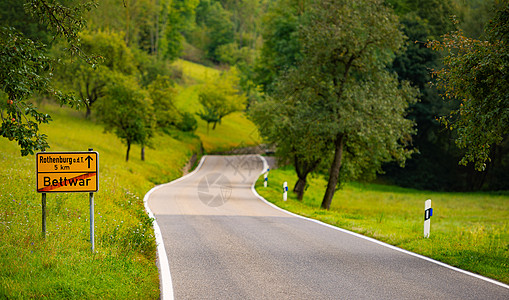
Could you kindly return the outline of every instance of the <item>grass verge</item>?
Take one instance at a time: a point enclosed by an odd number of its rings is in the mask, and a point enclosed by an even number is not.
[[[104,132],[102,126],[83,118],[84,113],[50,105],[41,105],[41,111],[50,114],[55,121],[41,127],[41,131],[49,136],[50,151],[87,151],[90,147],[99,153],[99,192],[95,194],[95,253],[91,253],[89,239],[89,209],[87,193],[63,193],[47,194],[47,234],[45,240],[41,236],[41,195],[35,192],[35,156],[21,157],[17,144],[0,138],[0,259],[0,299],[24,298],[77,299],[157,299],[159,295],[159,278],[155,260],[155,244],[151,221],[144,212],[143,195],[155,185],[170,181],[181,176],[181,170],[193,153],[199,152],[202,143],[207,152],[220,151],[256,143],[258,136],[254,125],[246,119],[244,113],[236,113],[226,117],[216,129],[206,133],[206,123],[200,120],[196,134],[173,132],[171,137],[160,133],[154,137],[152,147],[145,150],[146,161],[140,161],[140,147],[134,145],[131,150],[129,162],[125,162],[125,147],[115,135]],[[184,111],[195,112],[199,107],[197,92],[202,78],[218,71],[180,60],[185,76],[191,78],[187,84],[177,87],[179,91],[178,106]]]
[[[374,184],[349,183],[336,193],[329,211],[320,209],[320,205],[326,185],[325,179],[321,176],[312,176],[308,182],[308,186],[303,201],[299,202],[292,192],[288,193],[288,201],[282,201],[282,184],[286,180],[291,191],[297,179],[294,169],[284,168],[271,171],[269,175],[269,188],[263,188],[263,175],[257,180],[256,189],[259,194],[269,201],[286,210],[371,237],[390,244],[505,283],[509,284],[509,194],[505,193],[496,194],[482,193],[445,193],[421,191]],[[431,219],[431,233],[428,239],[423,238],[424,203],[425,199],[432,199],[434,215]]]
[[[200,144],[196,137],[182,142],[165,135],[155,137],[152,149],[146,149],[146,161],[140,161],[139,147],[132,150],[130,161],[125,163],[125,147],[114,135],[104,133],[102,127],[81,117],[81,113],[51,106],[41,109],[51,114],[54,119],[50,126],[43,126],[42,131],[48,134],[51,151],[85,151],[91,148],[99,152],[99,191],[95,195],[95,220],[96,252],[91,254],[89,239],[89,201],[87,193],[56,193],[47,195],[47,234],[45,240],[41,236],[41,195],[35,192],[35,156],[21,157],[16,144],[5,139],[0,139],[0,200],[0,298],[94,299],[98,298],[117,299],[157,299],[159,295],[159,279],[155,259],[155,244],[151,221],[144,212],[143,195],[156,184],[166,182],[180,176],[180,169]]]

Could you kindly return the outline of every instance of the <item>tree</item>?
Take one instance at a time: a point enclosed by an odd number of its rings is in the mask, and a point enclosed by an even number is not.
[[[267,14],[263,17],[265,26],[262,34],[264,42],[263,46],[254,67],[255,71],[254,81],[258,84],[262,86],[265,92],[270,92],[273,84],[279,76],[283,74],[291,67],[295,66],[301,55],[301,48],[298,29],[300,24],[304,21],[303,16],[308,6],[309,0],[280,0],[274,2]]]
[[[276,155],[281,162],[292,162],[298,178],[293,190],[297,195],[298,200],[302,201],[307,183],[307,176],[329,162],[329,154],[331,150],[326,126],[322,123],[322,117],[316,107],[316,92],[311,85],[307,84],[309,79],[303,73],[293,72],[282,76],[273,86],[273,92],[271,96],[264,97],[261,101],[254,103],[249,112],[252,120],[258,127],[260,134],[267,143],[276,145]]]
[[[191,32],[188,32],[188,37],[206,51],[207,58],[217,63],[220,61],[220,54],[217,52],[219,47],[232,43],[234,40],[234,25],[231,20],[231,15],[229,11],[225,10],[220,1],[212,0],[202,0],[196,8],[196,25]]]
[[[509,3],[505,3],[498,11],[494,19],[488,24],[486,32],[487,40],[483,41],[465,37],[461,29],[443,36],[443,42],[435,41],[429,42],[428,46],[434,50],[446,52],[446,56],[443,60],[445,67],[434,72],[437,87],[442,89],[444,98],[462,100],[461,105],[449,115],[441,118],[442,124],[451,129],[458,129],[456,144],[467,152],[459,163],[465,165],[470,162],[474,163],[477,170],[486,170],[486,163],[490,161],[490,150],[494,145],[501,144],[507,137],[509,133],[509,74],[508,70],[509,62],[509,49],[507,45],[509,28]]]
[[[57,73],[61,81],[70,89],[77,92],[86,107],[86,117],[89,118],[91,114],[91,107],[96,103],[99,98],[104,96],[107,83],[110,81],[112,76],[117,72],[127,75],[131,75],[137,73],[136,62],[132,53],[125,43],[121,34],[116,32],[106,31],[101,31],[93,32],[85,31],[80,34],[81,46],[88,53],[100,54],[102,59],[100,67],[93,68],[81,61],[72,62],[68,61],[58,69]]]
[[[155,120],[151,101],[146,92],[140,88],[134,78],[118,74],[108,86],[105,97],[98,103],[98,117],[105,126],[105,130],[114,133],[126,144],[126,161],[129,161],[129,154],[132,144],[139,144],[143,147],[148,143],[153,134],[154,124]]]
[[[394,52],[400,48],[404,39],[396,17],[382,1],[325,0],[311,2],[305,23],[299,30],[302,53],[295,68],[291,69],[290,73],[298,73],[309,79],[300,86],[294,86],[293,92],[297,98],[306,90],[310,90],[314,96],[301,101],[312,101],[308,107],[313,107],[313,114],[317,122],[326,129],[325,137],[333,148],[332,162],[329,171],[329,180],[322,204],[322,208],[329,209],[338,182],[341,168],[347,174],[356,175],[379,171],[382,163],[391,160],[404,161],[413,152],[407,148],[413,132],[413,122],[404,118],[408,105],[415,100],[415,91],[406,83],[399,82],[395,76],[386,70],[386,66],[392,62]],[[342,165],[344,157],[356,163]]]
[[[175,125],[182,121],[182,117],[179,113],[174,103],[176,94],[177,93],[169,77],[167,76],[157,76],[157,78],[149,84],[147,88],[150,98],[152,99],[154,112],[156,118],[157,126],[160,128],[168,127],[171,125]]]
[[[404,34],[409,38],[403,50],[397,54],[390,69],[397,72],[399,80],[405,80],[410,82],[412,86],[419,89],[418,102],[410,106],[408,118],[414,120],[417,126],[417,134],[413,136],[412,145],[418,149],[419,153],[415,155],[405,165],[404,169],[393,163],[384,166],[385,178],[399,185],[412,188],[438,190],[446,189],[451,190],[456,190],[467,184],[462,178],[468,170],[459,168],[454,162],[460,154],[460,150],[451,143],[451,136],[454,132],[444,130],[437,121],[436,117],[450,111],[455,103],[443,101],[435,88],[429,85],[431,78],[430,70],[440,65],[440,54],[426,47],[425,42],[432,36],[438,36],[444,33],[433,33],[429,21],[416,16],[415,11],[400,17]]]
[[[159,41],[159,53],[161,56],[170,60],[174,60],[180,56],[183,48],[182,44],[184,39],[182,33],[191,23],[195,13],[195,9],[199,2],[199,0],[175,0],[173,1],[163,1],[162,6],[160,22],[161,22],[161,38]]]
[[[30,97],[37,93],[45,94],[57,98],[62,105],[78,106],[80,103],[72,96],[61,92],[53,87],[51,83],[53,60],[46,55],[46,46],[23,35],[20,30],[2,22],[0,29],[0,85],[2,89],[0,93],[0,98],[6,98],[6,104],[0,106],[0,116],[2,123],[0,129],[0,134],[4,137],[18,142],[22,156],[32,154],[37,150],[44,150],[49,147],[45,135],[39,133],[39,124],[48,123],[51,119],[49,115],[41,113],[29,101]],[[93,57],[86,56],[80,48],[78,33],[85,27],[85,21],[82,15],[93,7],[95,3],[89,2],[70,7],[53,0],[28,0],[25,6],[28,13],[35,19],[47,26],[48,31],[56,38],[61,36],[67,41],[69,54],[78,56],[89,62],[93,62]]]
[[[198,116],[207,122],[207,131],[210,123],[213,123],[213,129],[215,129],[216,125],[221,122],[222,118],[234,112],[244,109],[246,104],[246,97],[239,87],[240,81],[236,68],[232,68],[228,71],[225,71],[217,78],[206,83],[199,94],[199,100],[203,108],[201,112],[197,113]]]

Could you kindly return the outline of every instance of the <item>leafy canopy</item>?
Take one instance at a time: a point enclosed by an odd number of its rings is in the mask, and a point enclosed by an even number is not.
[[[439,51],[444,51],[447,55],[443,58],[444,68],[434,71],[435,83],[439,89],[443,90],[443,97],[447,99],[460,99],[462,103],[458,109],[452,111],[450,115],[439,118],[443,125],[450,129],[457,129],[458,135],[456,143],[459,147],[465,149],[466,153],[459,163],[464,165],[474,161],[476,170],[485,170],[486,163],[490,161],[490,150],[492,145],[501,143],[509,135],[509,49],[508,45],[509,19],[509,2],[498,10],[496,16],[487,26],[486,35],[487,39],[483,41],[465,37],[462,31],[458,30],[443,36],[443,41],[432,41],[428,43],[429,48]]]
[[[51,83],[54,61],[46,55],[46,45],[24,36],[19,29],[1,21],[0,28],[0,98],[2,102],[0,106],[0,117],[1,121],[0,134],[7,139],[17,141],[23,155],[33,154],[36,150],[44,150],[49,147],[44,134],[39,133],[39,125],[51,121],[50,116],[39,112],[28,100],[36,93],[57,98],[62,105],[79,106],[80,101],[55,89]],[[96,58],[84,54],[80,47],[78,33],[85,27],[85,20],[82,15],[95,6],[95,2],[87,2],[73,6],[66,6],[55,0],[27,0],[25,8],[33,18],[46,26],[48,30],[55,38],[62,37],[67,41],[69,54],[80,57],[91,64]],[[7,19],[14,25],[19,25],[19,20]]]
[[[213,128],[214,130],[217,123],[221,122],[222,118],[234,112],[239,111],[245,108],[247,98],[244,92],[241,91],[240,86],[240,79],[237,69],[233,67],[228,71],[221,73],[219,77],[209,80],[202,88],[199,94],[199,101],[203,108],[197,115],[209,124],[214,123]]]

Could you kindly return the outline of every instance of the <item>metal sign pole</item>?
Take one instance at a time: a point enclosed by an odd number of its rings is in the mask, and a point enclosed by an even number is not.
[[[90,193],[90,233],[91,249],[93,253],[94,251],[95,246],[94,239],[95,239],[94,232],[94,193]]]
[[[46,236],[46,193],[42,193],[42,235],[44,239]]]

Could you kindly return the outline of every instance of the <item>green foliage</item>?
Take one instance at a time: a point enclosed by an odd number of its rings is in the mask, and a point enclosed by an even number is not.
[[[39,112],[26,100],[36,91],[49,93],[54,92],[49,82],[49,78],[46,74],[50,66],[50,59],[43,54],[43,46],[23,37],[12,28],[1,27],[0,32],[0,62],[2,66],[0,70],[0,83],[2,87],[2,103],[0,107],[0,115],[2,122],[0,131],[2,136],[11,140],[16,140],[20,146],[22,156],[32,154],[37,150],[43,150],[47,148],[46,135],[38,133],[40,123],[47,123],[51,120],[50,116]],[[69,98],[62,98],[63,101],[69,101]]]
[[[221,126],[217,126],[215,130],[211,131],[207,131],[207,123],[200,118],[196,118],[197,123],[197,127],[194,134],[200,138],[205,153],[216,153],[220,151],[228,151],[234,148],[254,146],[258,145],[261,141],[255,125],[247,119],[245,113],[241,112],[235,112],[222,119]],[[214,68],[206,67],[202,65],[183,60],[179,60],[173,64],[183,71],[184,74],[183,79],[184,85],[176,86],[179,92],[176,99],[176,105],[181,112],[189,112],[194,116],[203,109],[199,101],[199,96],[202,86],[212,78],[219,77],[220,71]]]
[[[130,48],[134,56],[135,62],[137,67],[139,80],[140,85],[145,88],[159,76],[166,77],[170,77],[172,82],[181,79],[182,75],[180,70],[175,67],[171,66],[171,62],[158,57],[155,55],[149,54],[139,49]]]
[[[151,100],[145,91],[141,89],[133,78],[119,75],[111,79],[113,80],[108,87],[105,97],[99,102],[98,113],[98,117],[105,126],[106,131],[114,132],[121,141],[127,145],[126,158],[127,162],[129,159],[129,154],[132,144],[146,145],[153,136],[154,125],[155,119]]]
[[[456,14],[461,23],[456,25],[465,30],[465,36],[478,38],[483,31],[485,23],[493,14],[494,4],[501,5],[501,1],[453,0],[443,2],[443,6],[425,5],[420,5],[418,1],[391,1],[400,17],[404,32],[408,37],[408,41],[404,51],[397,55],[391,69],[397,72],[400,79],[410,81],[413,86],[419,88],[419,102],[411,106],[409,117],[417,122],[417,133],[413,139],[413,145],[419,150],[419,154],[415,155],[408,161],[404,169],[391,164],[383,168],[388,174],[384,177],[399,185],[422,189],[457,191],[462,190],[493,189],[507,189],[507,185],[503,186],[500,182],[507,179],[503,174],[507,167],[505,163],[508,149],[504,144],[496,145],[491,149],[493,154],[485,172],[476,172],[473,165],[464,166],[456,164],[465,153],[452,142],[457,135],[457,130],[445,130],[436,118],[459,108],[460,100],[443,101],[436,86],[428,85],[431,80],[431,70],[442,67],[441,57],[444,52],[438,52],[426,47],[425,41],[436,38],[454,28],[453,23],[446,20],[449,16]],[[433,14],[438,15],[431,18]]]
[[[309,1],[295,0],[280,0],[274,2],[263,19],[264,20],[263,35],[264,43],[255,65],[255,72],[254,81],[263,87],[264,91],[270,91],[275,79],[283,73],[289,68],[295,66],[301,55],[300,51],[301,49],[298,33],[299,24],[304,21],[302,17],[308,6]]]
[[[39,133],[39,125],[51,121],[49,115],[41,113],[27,100],[36,93],[45,94],[58,99],[61,104],[78,105],[78,101],[73,97],[54,89],[50,82],[52,75],[53,62],[46,54],[46,46],[22,35],[16,28],[10,27],[9,21],[18,26],[21,20],[15,19],[21,14],[9,17],[7,23],[0,27],[0,62],[2,66],[0,70],[0,84],[2,88],[1,93],[5,94],[7,105],[2,105],[0,109],[0,117],[2,122],[0,131],[2,136],[11,140],[16,140],[20,146],[22,155],[32,154],[38,150],[44,150],[50,146],[46,141],[46,135]],[[72,7],[64,6],[54,0],[31,0],[26,3],[26,10],[35,19],[47,26],[48,30],[56,37],[64,37],[67,41],[70,55],[78,55],[88,62],[93,62],[94,58],[85,55],[81,49],[78,34],[85,24],[82,14],[89,10],[95,5],[91,1]]]
[[[188,112],[183,112],[181,115],[181,121],[176,124],[177,129],[184,132],[193,132],[197,129],[198,125],[196,120],[192,114]]]
[[[101,54],[101,64],[92,68],[87,64],[82,61],[68,61],[57,70],[57,74],[62,84],[69,89],[77,93],[85,104],[87,111],[86,116],[89,117],[91,113],[91,109],[94,103],[105,95],[105,89],[107,84],[116,73],[128,75],[132,75],[137,72],[136,61],[132,52],[126,45],[121,34],[109,31],[99,31],[95,32],[85,31],[80,34],[81,45],[82,49],[88,53]]]
[[[182,117],[176,107],[175,104],[176,91],[171,80],[168,76],[159,76],[147,86],[147,90],[152,101],[152,108],[154,112],[158,128],[166,127],[180,123],[182,119]]]
[[[32,17],[24,8],[25,0],[5,0],[0,2],[0,26],[9,27],[13,27],[24,36],[35,42],[46,44],[50,43],[52,39],[51,33],[46,30],[44,25],[39,23],[37,19]]]
[[[504,0],[455,0],[456,3],[455,8],[456,12],[455,14],[460,22],[459,26],[464,32],[467,37],[478,39],[484,35],[485,26],[494,15],[496,8],[504,4]]]
[[[68,50],[72,56],[76,55],[90,63],[94,62],[95,58],[87,55],[80,47],[80,42],[79,33],[85,29],[86,23],[85,14],[97,6],[94,1],[87,1],[75,3],[68,3],[71,5],[63,5],[57,0],[27,0],[25,7],[28,12],[36,19],[43,24],[47,26],[47,29],[55,35],[65,38],[68,44]]]
[[[202,88],[199,95],[199,100],[203,108],[201,112],[197,113],[200,118],[207,122],[207,129],[210,123],[213,123],[213,129],[215,129],[217,123],[221,121],[224,117],[234,112],[244,109],[246,104],[246,95],[240,90],[238,72],[234,67],[228,71],[223,72],[220,76],[206,83]]]
[[[430,30],[430,34],[435,37],[437,37],[453,29],[453,27],[450,21],[450,17],[456,13],[455,6],[453,3],[454,0],[391,0],[386,1],[393,6],[396,14],[401,16],[405,15],[414,17],[416,16],[425,21]]]
[[[493,145],[502,143],[509,133],[509,74],[507,70],[509,63],[509,54],[507,44],[507,33],[509,29],[509,3],[498,11],[494,20],[490,22],[486,34],[488,40],[484,41],[466,38],[461,30],[443,36],[444,42],[435,41],[428,43],[429,47],[438,51],[444,51],[448,54],[443,60],[445,68],[434,72],[438,88],[443,89],[443,96],[447,99],[457,98],[462,101],[459,109],[453,111],[451,115],[441,118],[442,124],[451,129],[457,129],[458,133],[456,144],[467,151],[460,163],[464,165],[473,161],[477,170],[485,170],[486,163],[490,161],[490,150]]]
[[[283,57],[280,61],[288,59],[285,66],[288,70],[284,76],[280,76],[274,95],[275,101],[281,105],[269,103],[264,120],[257,120],[262,124],[269,124],[274,117],[275,122],[267,127],[274,126],[274,130],[266,130],[262,133],[270,142],[278,145],[288,143],[284,151],[294,161],[319,163],[319,159],[328,159],[331,151],[334,155],[330,169],[329,183],[322,207],[328,208],[338,181],[340,169],[345,179],[374,174],[381,169],[382,163],[392,160],[404,162],[412,152],[408,147],[413,131],[413,122],[405,118],[407,106],[415,100],[415,91],[406,83],[399,82],[386,68],[392,61],[395,53],[402,45],[404,38],[395,15],[380,1],[329,1],[311,2],[302,15],[298,32],[300,52]],[[285,28],[288,20],[296,20],[296,15],[292,18],[286,15],[283,23],[277,23],[276,29]],[[316,148],[298,152],[306,143]],[[313,170],[315,166],[303,168]],[[273,53],[279,52],[277,46]],[[295,67],[291,64],[295,58]]]
[[[220,54],[218,51],[219,47],[232,43],[234,40],[234,25],[231,20],[231,16],[230,12],[224,9],[220,1],[210,0],[202,0],[196,8],[196,26],[186,34],[190,40],[201,48],[206,51],[207,58],[215,62],[220,62]]]
[[[459,150],[450,143],[452,132],[445,132],[436,120],[436,116],[446,113],[456,103],[445,103],[434,88],[428,85],[431,80],[430,70],[440,65],[440,54],[426,47],[424,42],[432,35],[428,20],[424,20],[411,12],[401,17],[401,22],[403,26],[403,31],[408,38],[406,48],[395,57],[391,69],[397,72],[399,79],[409,81],[411,85],[419,89],[419,102],[411,105],[408,118],[414,120],[417,125],[417,133],[413,138],[412,145],[418,149],[419,153],[415,155],[405,165],[405,169],[393,164],[385,165],[386,178],[390,178],[395,183],[402,186],[424,189],[441,190],[439,189],[457,190],[467,183],[459,177],[467,170],[458,170],[458,166],[454,161],[458,159]]]
[[[195,13],[195,9],[198,4],[199,0],[177,0],[173,1],[163,1],[162,4],[163,7],[161,11],[162,29],[162,37],[159,43],[162,56],[170,60],[174,60],[180,56],[183,48],[182,43],[184,38],[182,34],[185,28],[189,27]]]

